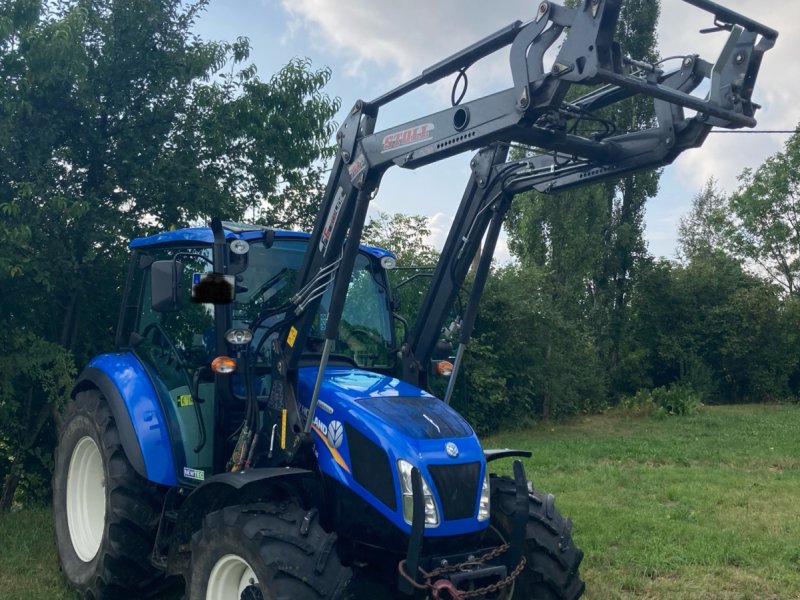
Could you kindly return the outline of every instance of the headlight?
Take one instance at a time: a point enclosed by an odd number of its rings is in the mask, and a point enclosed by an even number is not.
[[[247,241],[239,239],[233,239],[230,244],[230,248],[231,252],[238,255],[242,255],[246,254],[249,250],[249,244]]]
[[[409,462],[401,459],[397,463],[401,486],[403,511],[404,520],[409,524],[412,524],[413,508],[413,498],[411,472],[413,467]],[[425,523],[426,527],[436,527],[439,523],[439,515],[437,507],[429,486],[424,476],[420,473],[421,477],[424,501],[425,513]]]
[[[231,345],[245,345],[249,344],[253,337],[252,332],[248,329],[231,329],[226,332],[225,338]]]
[[[382,257],[380,261],[381,266],[385,269],[388,270],[394,269],[396,266],[396,258],[387,255]]]
[[[490,492],[489,473],[487,467],[481,491],[478,515],[478,521],[484,521],[490,518]]]

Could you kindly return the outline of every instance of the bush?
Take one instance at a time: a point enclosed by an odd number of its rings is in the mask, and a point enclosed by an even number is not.
[[[702,395],[686,384],[675,384],[675,385],[656,388],[652,390],[640,390],[634,395],[621,398],[620,406],[624,411],[636,414],[664,416],[685,416],[694,414],[702,404]]]
[[[657,407],[657,414],[664,416],[668,415],[683,416],[694,414],[702,403],[702,397],[689,386],[677,384],[672,386],[656,388],[652,391],[652,395],[654,403]]]
[[[625,412],[635,415],[651,415],[655,413],[657,409],[651,391],[642,389],[638,391],[632,396],[626,396],[620,399],[619,408]]]

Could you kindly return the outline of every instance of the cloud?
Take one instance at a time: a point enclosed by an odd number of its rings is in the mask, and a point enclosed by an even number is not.
[[[426,242],[434,247],[440,252],[443,247],[454,220],[453,216],[440,212],[438,212],[428,218],[428,226],[431,232],[426,241]]]
[[[398,83],[420,74],[424,69],[516,20],[526,20],[531,17],[534,6],[529,0],[510,0],[500,3],[491,3],[479,0],[406,0],[402,2],[376,2],[368,0],[350,0],[346,2],[331,2],[327,0],[281,0],[282,6],[295,22],[302,21],[314,45],[325,48],[344,61],[346,72],[351,75],[357,74],[365,65],[379,66],[387,81]],[[508,77],[507,58],[499,56],[490,62],[488,68],[476,67],[476,73],[491,77]],[[475,91],[484,87],[478,78],[471,78],[471,87]]]
[[[501,266],[510,264],[516,262],[508,247],[507,239],[503,233],[498,239],[495,250],[494,255],[495,264]]]

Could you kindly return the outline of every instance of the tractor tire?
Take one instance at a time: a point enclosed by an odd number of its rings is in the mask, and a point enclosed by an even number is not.
[[[162,573],[150,563],[164,495],[161,488],[138,475],[126,457],[120,441],[117,427],[104,397],[95,389],[79,392],[64,418],[55,455],[55,467],[53,477],[53,504],[56,540],[61,570],[68,582],[82,597],[95,600],[141,598],[158,589],[163,581]]]
[[[535,491],[529,482],[528,501],[529,505],[526,535],[526,566],[513,583],[513,594],[507,600],[573,600],[579,598],[586,587],[578,572],[584,553],[574,545],[571,534],[572,523],[555,509],[553,495]],[[504,541],[511,539],[516,498],[516,488],[513,479],[491,475],[491,525]]]
[[[335,533],[327,533],[316,520],[317,509],[307,511],[292,502],[267,502],[255,504],[227,507],[206,516],[201,529],[192,538],[192,559],[187,598],[192,600],[340,600],[345,598],[345,591],[351,577],[351,570],[341,564],[335,548],[337,537]]]

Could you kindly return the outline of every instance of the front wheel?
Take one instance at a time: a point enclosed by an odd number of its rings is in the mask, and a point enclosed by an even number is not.
[[[69,584],[85,598],[102,599],[141,598],[162,583],[162,574],[150,562],[163,494],[160,488],[137,474],[126,457],[120,441],[116,424],[104,397],[97,390],[86,390],[78,393],[65,418],[56,451],[53,479],[53,506],[56,539],[61,569]]]
[[[508,600],[573,600],[582,596],[585,586],[578,572],[583,555],[582,551],[574,545],[571,533],[571,521],[563,516],[555,509],[553,496],[533,490],[529,485],[528,504],[528,520],[526,530],[526,566],[514,582],[512,596]],[[507,477],[491,476],[491,525],[503,540],[507,541],[512,539],[513,520],[516,498],[516,487],[514,481]]]
[[[351,570],[340,563],[336,550],[336,534],[325,532],[316,520],[317,510],[305,511],[292,502],[270,502],[230,507],[209,514],[204,520],[202,528],[192,537],[192,560],[188,600],[342,600],[351,575]]]

